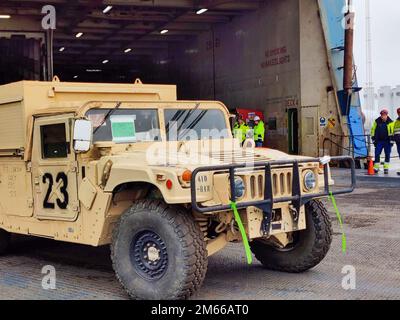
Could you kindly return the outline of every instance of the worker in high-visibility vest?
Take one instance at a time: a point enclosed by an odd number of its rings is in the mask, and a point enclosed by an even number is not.
[[[389,111],[386,109],[382,109],[380,117],[375,120],[371,129],[371,135],[372,141],[375,146],[375,156],[374,169],[377,174],[380,168],[380,156],[383,150],[385,152],[385,156],[384,173],[389,175],[390,162],[393,134],[393,122],[389,116]]]
[[[264,123],[259,116],[255,116],[254,119],[254,121],[255,125],[253,129],[254,131],[254,140],[256,144],[256,147],[263,147],[265,135],[265,128]]]
[[[249,131],[249,127],[246,124],[243,118],[244,117],[239,117],[238,121],[235,123],[234,128],[234,136],[241,141],[242,145],[245,140],[246,140],[248,131]]]
[[[239,120],[241,116],[239,114],[237,117],[236,115],[236,120],[234,124],[233,129],[234,132],[239,129],[240,126],[239,121]]]
[[[397,114],[398,116],[397,120],[393,122],[393,139],[394,141],[397,145],[397,150],[400,158],[400,106],[397,110]],[[400,175],[400,172],[397,172],[398,175]]]

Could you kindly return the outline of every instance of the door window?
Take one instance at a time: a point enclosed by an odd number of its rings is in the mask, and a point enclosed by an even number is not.
[[[66,158],[68,157],[69,145],[67,141],[65,123],[58,124],[44,125],[40,127],[41,138],[42,152],[42,159]]]

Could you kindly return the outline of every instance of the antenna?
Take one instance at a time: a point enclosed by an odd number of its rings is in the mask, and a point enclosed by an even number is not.
[[[375,111],[375,106],[374,87],[372,69],[372,42],[371,21],[371,17],[370,0],[365,0],[366,18],[366,88],[367,98],[365,102],[366,104],[366,115],[367,119],[366,124],[368,126],[368,130],[371,127]]]

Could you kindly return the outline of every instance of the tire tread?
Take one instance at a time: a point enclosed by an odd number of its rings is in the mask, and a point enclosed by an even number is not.
[[[165,298],[177,300],[186,299],[199,290],[204,280],[207,270],[208,256],[203,234],[201,232],[199,227],[193,218],[191,214],[187,212],[184,208],[177,206],[171,206],[166,204],[162,201],[156,200],[141,200],[134,203],[131,208],[122,215],[115,227],[113,231],[113,240],[111,246],[111,260],[118,280],[124,288],[133,299],[140,299],[133,290],[126,287],[123,282],[117,271],[116,265],[115,246],[117,243],[118,234],[120,227],[128,216],[134,215],[137,210],[149,209],[164,219],[173,227],[176,235],[183,248],[183,255],[185,262],[184,270],[180,271],[185,274],[185,279],[171,296]]]
[[[332,227],[329,215],[323,203],[318,200],[311,200],[306,206],[306,211],[310,212],[311,221],[314,225],[315,233],[315,240],[311,252],[308,254],[301,256],[301,259],[295,261],[289,258],[283,263],[278,263],[265,250],[265,244],[261,244],[257,242],[252,243],[251,247],[256,259],[260,261],[265,268],[276,271],[280,271],[290,273],[301,273],[314,267],[321,262],[329,251],[332,240]]]

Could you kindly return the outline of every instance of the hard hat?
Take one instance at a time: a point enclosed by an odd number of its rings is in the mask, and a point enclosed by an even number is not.
[[[384,114],[388,115],[389,113],[388,109],[384,108],[385,109],[382,109],[380,113],[381,115]]]
[[[261,120],[259,116],[255,116],[254,119],[254,121],[260,121]]]

